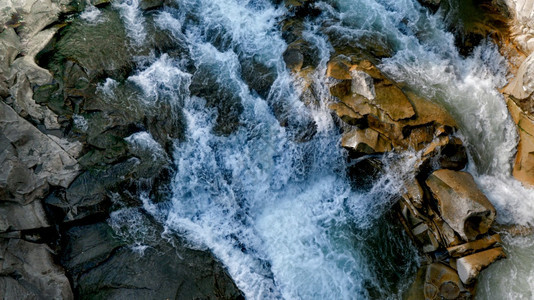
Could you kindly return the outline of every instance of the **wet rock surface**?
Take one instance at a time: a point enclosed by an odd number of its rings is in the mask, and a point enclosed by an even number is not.
[[[145,15],[150,38],[144,47],[132,47],[119,14],[109,1],[90,1],[100,9],[99,21],[93,22],[77,17],[90,3],[72,1],[27,1],[0,2],[0,162],[0,295],[6,299],[92,299],[96,298],[119,299],[175,298],[180,299],[208,298],[241,299],[241,293],[218,261],[208,252],[187,249],[182,241],[159,238],[142,255],[132,247],[134,241],[116,233],[108,224],[111,212],[131,207],[136,210],[141,204],[140,191],[148,191],[153,195],[166,192],[164,187],[170,175],[169,154],[173,141],[182,137],[183,126],[173,107],[164,101],[149,99],[127,78],[132,75],[136,57],[167,46],[179,49],[164,31],[155,29],[152,11],[162,6],[165,1],[140,1],[140,7]]]
[[[481,270],[496,260],[506,257],[499,246],[500,239],[498,235],[490,235],[496,215],[495,209],[478,187],[470,174],[462,171],[467,163],[467,152],[461,140],[455,136],[457,125],[451,116],[442,108],[428,100],[403,89],[385,76],[368,60],[353,62],[339,56],[328,63],[327,75],[333,83],[330,89],[334,102],[330,107],[343,123],[344,130],[341,145],[348,150],[349,160],[353,166],[348,170],[357,174],[357,178],[365,178],[365,173],[371,182],[376,179],[383,167],[380,156],[385,154],[412,150],[418,155],[413,167],[414,178],[404,181],[405,190],[394,208],[398,213],[400,221],[415,244],[419,246],[425,262],[418,273],[417,278],[405,296],[409,299],[464,299],[473,297],[476,278]]]
[[[113,229],[106,223],[96,223],[88,225],[75,226],[66,231],[66,243],[62,257],[62,263],[67,271],[75,280],[75,294],[84,299],[104,298],[109,299],[236,299],[242,298],[240,291],[233,285],[230,278],[210,254],[185,248],[175,239],[172,244],[161,238],[153,243],[141,254],[116,236]]]

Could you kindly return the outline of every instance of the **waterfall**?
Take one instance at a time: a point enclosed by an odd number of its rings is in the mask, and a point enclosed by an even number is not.
[[[284,7],[265,0],[175,0],[173,4],[156,13],[154,20],[160,29],[168,31],[183,50],[179,53],[154,54],[128,79],[143,91],[147,104],[168,100],[187,124],[185,139],[175,141],[173,160],[176,170],[171,181],[172,196],[166,203],[153,203],[143,197],[144,206],[170,233],[181,235],[192,248],[211,251],[223,264],[248,299],[330,299],[399,298],[411,281],[418,264],[417,252],[394,218],[387,213],[393,202],[393,196],[402,190],[402,178],[409,176],[416,153],[384,157],[385,171],[370,190],[362,190],[346,176],[346,155],[339,145],[341,138],[328,108],[328,85],[325,76],[326,64],[335,48],[343,45],[384,50],[392,55],[381,60],[379,67],[390,77],[408,88],[441,104],[459,121],[459,134],[468,148],[470,157],[469,170],[498,211],[499,222],[528,224],[533,222],[534,194],[510,177],[510,165],[517,137],[503,100],[497,90],[505,84],[506,63],[492,43],[484,42],[467,58],[460,56],[439,14],[433,15],[415,0],[333,0],[314,3],[322,12],[319,16],[305,20],[304,39],[318,49],[319,62],[310,77],[319,102],[306,105],[300,100],[302,89],[297,78],[288,71],[281,56],[287,47],[278,23],[290,15]],[[504,236],[510,258],[491,267],[481,278],[479,293],[505,299],[530,298],[534,280],[533,239]],[[113,5],[119,9],[133,43],[143,43],[147,32],[136,1],[120,1]],[[107,82],[99,88],[112,95],[114,86]]]

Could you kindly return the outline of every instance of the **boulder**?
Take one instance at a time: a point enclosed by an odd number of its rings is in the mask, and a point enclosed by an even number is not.
[[[508,35],[512,38],[514,42],[520,50],[528,55],[534,51],[534,21],[532,18],[532,14],[534,10],[534,1],[530,0],[507,0],[505,1],[496,1],[495,5],[497,5],[506,17],[509,25],[510,26]]]
[[[492,263],[498,260],[506,257],[502,247],[495,248],[469,255],[458,259],[456,263],[457,265],[458,274],[462,282],[466,284],[472,284],[480,272],[487,267]]]
[[[406,190],[402,197],[404,199],[416,208],[420,210],[423,206],[424,197],[424,193],[421,186],[418,181],[414,178],[413,179],[405,181],[404,186]]]
[[[354,128],[349,131],[344,133],[342,139],[341,145],[357,156],[366,155],[364,154],[382,153],[387,152],[392,150],[392,146],[390,141],[382,135],[376,131],[370,128],[362,129]]]
[[[501,239],[499,234],[495,234],[490,236],[486,236],[481,239],[474,241],[455,246],[447,248],[447,251],[451,257],[459,257],[466,256],[484,249],[488,249],[498,243],[501,243]]]
[[[437,206],[440,214],[444,221],[464,240],[469,241],[476,239],[478,235],[486,233],[488,231],[496,216],[496,212],[493,206],[482,192],[478,188],[473,178],[469,173],[444,169],[442,169],[432,173],[425,182],[437,202]]]
[[[400,88],[394,85],[386,84],[382,83],[375,86],[376,97],[370,102],[375,105],[382,110],[394,121],[398,121],[403,119],[407,119],[415,115],[414,109],[407,97]]]
[[[330,108],[335,111],[342,121],[350,125],[357,126],[363,129],[370,128],[392,143],[392,149],[404,150],[410,148],[421,150],[437,136],[444,136],[452,134],[456,127],[456,123],[447,111],[438,105],[413,93],[404,91],[381,73],[371,62],[364,60],[357,64],[353,64],[338,57],[331,60],[327,67],[327,75],[331,81],[330,94],[339,100],[339,102],[331,104]],[[451,153],[452,157],[457,153]]]
[[[376,93],[374,84],[373,79],[370,75],[360,70],[355,69],[350,71],[351,83],[351,92],[362,96],[370,100],[374,100],[376,97]]]
[[[442,263],[433,263],[427,266],[424,287],[424,295],[425,299],[461,299],[460,294],[466,294],[466,290],[463,285],[456,271],[450,267]]]
[[[67,244],[63,256],[62,263],[72,277],[76,278],[75,289],[82,299],[104,298],[109,299],[242,299],[241,293],[233,283],[220,264],[207,252],[191,250],[184,247],[177,241],[170,243],[156,234],[157,239],[145,245],[146,249],[143,254],[125,245],[124,241],[118,239],[107,223],[96,223],[72,228],[65,233]],[[149,231],[154,229],[142,228]]]
[[[20,239],[10,239],[8,240],[0,240],[0,256],[2,259],[2,264],[0,264],[0,294],[5,299],[20,299],[19,295],[36,295],[40,298],[47,299],[74,299],[73,295],[69,282],[62,269],[54,264],[52,253],[49,247],[44,244],[31,243]]]
[[[411,230],[412,232],[422,247],[423,252],[427,253],[435,251],[440,247],[440,244],[428,226],[424,223],[421,223]]]
[[[108,207],[104,201],[110,199],[110,194],[112,191],[132,177],[132,173],[136,171],[141,161],[136,158],[131,158],[123,162],[108,167],[104,169],[96,169],[86,171],[76,178],[67,189],[65,193],[60,195],[52,194],[45,199],[45,203],[54,207],[60,208],[64,213],[64,221],[68,221],[77,220],[96,213],[101,213],[106,211]]]

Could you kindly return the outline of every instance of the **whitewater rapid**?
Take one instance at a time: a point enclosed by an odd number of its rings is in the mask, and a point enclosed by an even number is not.
[[[419,263],[416,250],[388,211],[402,187],[403,178],[409,177],[416,153],[384,157],[385,171],[370,190],[362,190],[346,176],[346,153],[341,148],[339,130],[327,107],[330,101],[325,73],[327,60],[338,45],[348,43],[360,47],[382,47],[393,54],[381,60],[379,67],[396,81],[446,107],[460,123],[460,134],[469,151],[470,161],[468,169],[497,209],[499,222],[529,224],[534,221],[534,194],[510,177],[510,162],[513,157],[517,136],[498,89],[506,83],[506,63],[492,43],[482,43],[468,58],[460,56],[440,14],[433,15],[415,0],[345,0],[316,2],[315,6],[323,12],[318,17],[306,19],[303,38],[317,49],[318,65],[310,76],[318,101],[306,105],[301,101],[302,87],[286,68],[282,55],[287,47],[280,30],[279,21],[291,17],[285,7],[265,0],[177,0],[154,15],[155,26],[168,32],[184,51],[178,53],[153,53],[128,80],[142,90],[146,105],[168,100],[186,123],[185,139],[176,141],[172,159],[176,170],[171,182],[172,195],[166,203],[153,203],[144,195],[144,209],[165,226],[167,234],[179,234],[194,248],[211,251],[223,264],[248,299],[332,299],[399,298],[412,280]],[[512,238],[503,234],[509,259],[499,262],[483,273],[478,290],[480,298],[531,299],[534,279],[534,238]],[[144,42],[147,30],[137,0],[115,2],[134,46]],[[253,88],[255,75],[273,79],[267,91]],[[131,138],[152,145],[146,133]],[[107,93],[113,93],[113,84],[103,84]],[[250,66],[261,67],[261,74]]]

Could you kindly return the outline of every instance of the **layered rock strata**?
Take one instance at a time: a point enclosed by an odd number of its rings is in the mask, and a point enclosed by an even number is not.
[[[356,165],[373,159],[378,155],[388,152],[413,151],[419,154],[417,161],[413,166],[414,176],[405,180],[403,193],[395,207],[402,223],[413,240],[419,247],[426,261],[407,297],[411,299],[464,299],[474,296],[474,286],[479,272],[495,261],[505,257],[498,234],[494,234],[491,228],[496,216],[495,208],[478,188],[471,175],[462,171],[467,162],[466,150],[460,139],[455,136],[456,124],[451,116],[437,104],[404,90],[385,76],[369,61],[351,62],[341,56],[332,60],[328,66],[327,75],[333,83],[329,91],[336,101],[330,107],[343,122],[344,131],[341,143],[349,152],[351,158]]]

